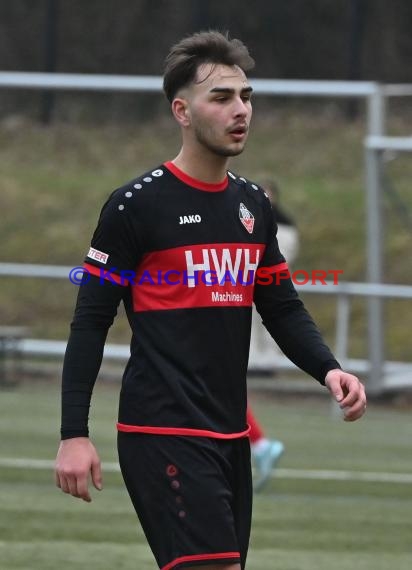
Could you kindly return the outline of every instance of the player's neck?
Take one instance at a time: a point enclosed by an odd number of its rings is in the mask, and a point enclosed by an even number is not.
[[[228,158],[212,154],[213,153],[204,152],[201,154],[183,148],[172,162],[181,170],[191,177],[206,183],[215,184],[221,183],[227,173]]]

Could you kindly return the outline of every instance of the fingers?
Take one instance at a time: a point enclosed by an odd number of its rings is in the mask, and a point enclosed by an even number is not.
[[[72,492],[72,495],[85,501],[86,502],[90,502],[92,501],[88,488],[88,480],[86,475],[85,477],[78,478],[76,482],[77,484],[77,488],[72,488],[78,492],[75,496]]]
[[[88,479],[87,474],[78,474],[59,471],[56,471],[56,484],[64,493],[69,494],[74,497],[84,500],[86,502],[91,502],[91,497],[88,488]]]
[[[345,397],[341,400],[340,405],[344,414],[344,420],[349,422],[354,421],[362,417],[366,410],[366,397],[364,385],[354,376],[348,375]]]
[[[340,370],[334,370],[329,372],[326,378],[326,383],[330,391],[338,403],[343,412],[344,420],[348,422],[354,421],[362,417],[366,410],[366,397],[364,385],[359,380],[356,376],[347,373]]]
[[[367,406],[366,401],[366,397],[363,396],[358,399],[351,405],[345,406],[343,409],[344,417],[344,421],[350,422],[359,419],[363,416],[366,411]]]
[[[63,492],[83,500],[87,502],[91,502],[88,482],[90,474],[95,488],[101,489],[102,485],[101,470],[99,457],[93,445],[87,437],[79,437],[61,441],[57,455],[55,472],[56,484]]]
[[[103,486],[102,478],[101,467],[100,461],[96,460],[98,461],[93,462],[91,468],[91,475],[93,484],[96,489],[101,490],[102,490]]]
[[[77,481],[76,477],[69,477],[66,479],[69,493],[71,495],[74,497],[79,498],[78,488]]]
[[[325,379],[325,383],[330,392],[339,404],[344,400],[345,395],[343,391],[343,388],[341,380],[343,372],[339,369],[335,369],[328,372]]]

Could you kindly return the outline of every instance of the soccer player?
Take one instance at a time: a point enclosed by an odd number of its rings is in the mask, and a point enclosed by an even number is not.
[[[56,461],[56,482],[62,491],[89,502],[88,475],[99,490],[102,486],[100,463],[97,452],[88,436],[88,412],[92,390],[100,366],[107,332],[123,300],[132,331],[131,355],[123,376],[118,419],[118,454],[125,483],[159,568],[166,570],[203,568],[209,570],[244,570],[250,531],[252,494],[249,441],[246,420],[246,380],[252,301],[256,305],[268,330],[291,360],[329,389],[343,409],[347,422],[362,417],[366,403],[364,388],[357,378],[342,371],[297,295],[290,280],[275,277],[286,265],[274,238],[276,230],[269,201],[259,186],[227,170],[229,157],[242,153],[248,136],[251,114],[251,88],[245,73],[254,64],[245,46],[240,41],[210,30],[187,37],[172,48],[165,62],[164,89],[182,134],[182,147],[176,157],[155,167],[114,192],[104,205],[84,264],[91,278],[82,280],[65,357],[62,384],[62,438]]]

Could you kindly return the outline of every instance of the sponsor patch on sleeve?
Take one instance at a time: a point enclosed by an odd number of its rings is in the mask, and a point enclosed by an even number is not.
[[[108,260],[109,256],[109,255],[94,248],[90,247],[87,257],[88,257],[97,261],[103,264],[106,264]]]

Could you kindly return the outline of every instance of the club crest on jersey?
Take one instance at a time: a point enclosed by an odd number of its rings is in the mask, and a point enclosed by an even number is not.
[[[248,232],[250,234],[254,233],[253,232],[255,219],[253,215],[246,207],[243,203],[240,203],[239,212],[239,218],[241,222]]]

